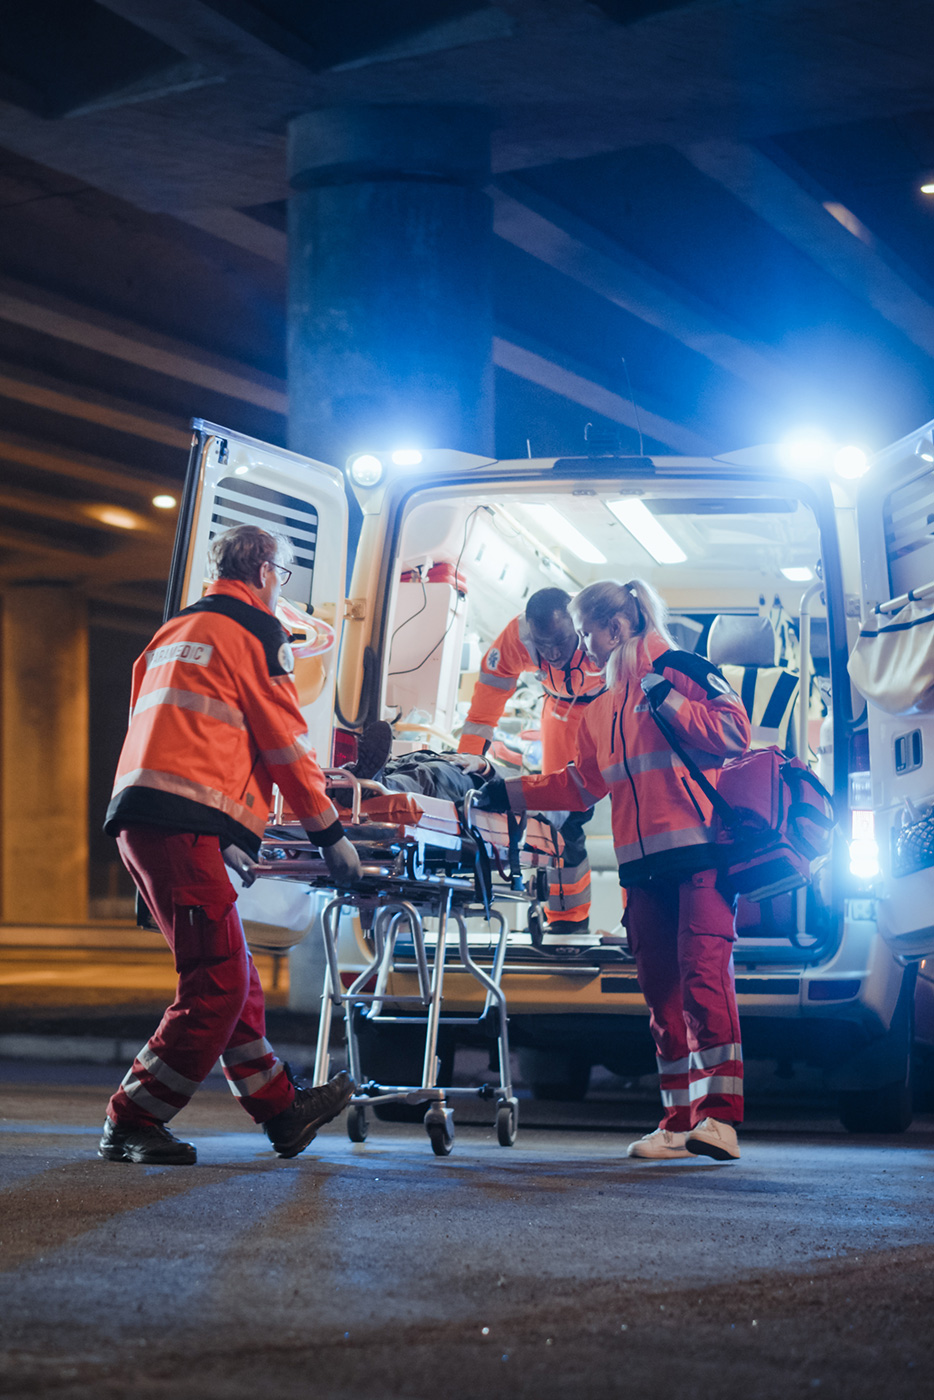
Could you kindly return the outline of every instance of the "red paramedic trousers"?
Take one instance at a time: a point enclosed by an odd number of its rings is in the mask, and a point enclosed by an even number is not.
[[[707,1116],[737,1125],[743,1117],[743,1070],[741,1041],[732,965],[734,930],[731,909],[716,887],[716,871],[706,869],[680,881],[656,879],[627,891],[626,922],[641,990],[650,1010],[650,1027],[655,1042],[663,1109],[660,1127],[677,1132],[689,1131]]]
[[[293,1086],[265,1036],[265,1008],[262,988],[248,948],[217,837],[142,826],[123,829],[118,838],[119,852],[174,955],[178,979],[177,994],[154,1034],[140,1051],[106,1111],[116,1124],[166,1122],[183,1108],[220,1058],[230,1089],[253,1120],[262,1123],[290,1106],[294,1098]]]

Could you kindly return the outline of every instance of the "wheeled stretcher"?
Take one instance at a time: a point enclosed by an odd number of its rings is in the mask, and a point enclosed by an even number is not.
[[[352,797],[343,824],[360,857],[363,874],[353,889],[336,893],[321,915],[326,962],[314,1075],[316,1085],[328,1079],[330,1030],[335,1009],[344,1014],[349,1070],[359,1087],[351,1102],[346,1123],[351,1141],[363,1142],[368,1132],[368,1107],[382,1103],[426,1104],[425,1124],[434,1154],[448,1155],[455,1139],[451,1098],[471,1096],[495,1101],[497,1140],[506,1147],[516,1140],[519,1107],[511,1085],[506,997],[501,984],[510,927],[497,903],[520,901],[533,920],[547,891],[549,868],[560,864],[561,838],[548,823],[530,817],[523,827],[512,817],[475,810],[473,792],[467,795],[462,812],[452,801],[388,791],[341,770],[324,770],[335,799]],[[375,1026],[426,1026],[421,1084],[386,1084],[364,1075],[358,1032],[363,1021]],[[438,1086],[438,1037],[441,1020],[447,1026],[480,1026],[497,1042],[499,1084],[456,1088]],[[261,876],[298,880],[322,888],[333,888],[333,880],[320,854],[297,823],[284,818],[267,829],[256,873]],[[340,915],[345,908],[357,909],[372,950],[371,960],[345,990],[337,958]],[[479,1016],[441,1016],[445,969],[469,972],[486,994]],[[400,996],[387,990],[400,934],[411,940],[418,992]],[[467,919],[485,918],[495,934],[490,971],[478,965],[469,948]],[[424,919],[438,922],[433,950],[426,944]],[[456,950],[448,947],[451,922],[457,930]]]

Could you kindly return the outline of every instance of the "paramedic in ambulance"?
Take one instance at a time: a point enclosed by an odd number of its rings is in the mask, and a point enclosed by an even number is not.
[[[533,672],[544,688],[546,696],[541,719],[542,765],[544,773],[564,768],[576,752],[578,731],[588,707],[606,689],[602,670],[587,657],[568,611],[570,595],[558,588],[543,588],[529,597],[525,611],[510,622],[484,655],[470,707],[459,741],[458,753],[482,755],[488,748],[508,700],[515,691],[520,674]],[[563,866],[552,873],[542,944],[546,949],[592,943],[589,933],[590,873],[583,828],[593,814],[592,803],[584,810],[570,811],[560,828],[564,843]],[[557,802],[554,808],[564,810],[569,804]]]
[[[195,1163],[195,1147],[176,1138],[167,1127],[220,1059],[230,1090],[253,1120],[262,1126],[279,1157],[296,1156],[347,1103],[355,1086],[345,1072],[314,1089],[298,1085],[266,1039],[263,991],[247,947],[225,862],[242,871],[258,853],[275,782],[339,884],[351,884],[359,874],[359,861],[325,792],[324,778],[310,748],[293,681],[289,638],[274,614],[281,587],[289,578],[287,543],[256,527],[241,524],[216,537],[209,553],[215,578],[203,598],[164,623],[134,666],[130,717],[105,826],[174,955],[178,979],[176,997],[110,1101],[98,1154],[107,1160],[159,1165]]]
[[[646,582],[635,580],[625,584],[606,580],[583,589],[570,605],[591,658],[606,670],[607,692],[585,710],[574,760],[562,771],[487,783],[477,806],[520,812],[562,807],[587,809],[608,792],[611,798],[613,835],[621,885],[626,889],[625,921],[656,1049],[663,1110],[660,1126],[629,1146],[630,1157],[664,1159],[701,1155],[724,1161],[740,1157],[735,1126],[742,1120],[743,1067],[732,963],[733,922],[731,908],[719,886],[710,801],[694,785],[652,715],[657,710],[714,785],[724,758],[742,755],[749,746],[750,724],[739,698],[716,668],[699,655],[676,650],[666,626],[666,606]]]

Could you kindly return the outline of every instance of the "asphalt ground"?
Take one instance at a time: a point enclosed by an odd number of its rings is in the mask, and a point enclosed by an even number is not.
[[[632,1161],[624,1151],[656,1114],[655,1094],[599,1078],[583,1105],[521,1103],[520,1137],[512,1149],[497,1145],[488,1103],[461,1103],[453,1154],[436,1159],[422,1127],[375,1122],[365,1145],[350,1144],[342,1121],[327,1126],[299,1159],[279,1162],[220,1083],[209,1081],[173,1125],[198,1145],[199,1163],[191,1168],[151,1168],[101,1162],[95,1154],[106,1099],[121,1071],[103,1066],[6,1061],[0,1072],[0,1394],[16,1397],[327,1397],[650,1396],[747,1397],[929,1395],[934,1354],[934,1118],[923,1117],[901,1138],[852,1138],[839,1129],[829,1100],[805,1084],[760,1085],[737,1163]],[[458,1078],[476,1081],[485,1067],[461,1056]]]
[[[921,1115],[903,1138],[853,1138],[844,1133],[816,1077],[777,1078],[764,1065],[748,1065],[749,1110],[739,1163],[639,1163],[625,1157],[626,1146],[658,1120],[657,1092],[651,1079],[633,1085],[597,1072],[585,1103],[536,1103],[520,1088],[520,1133],[514,1148],[497,1145],[488,1102],[458,1100],[454,1153],[435,1159],[422,1126],[373,1122],[366,1144],[350,1144],[342,1121],[325,1128],[301,1158],[281,1163],[214,1076],[173,1124],[198,1145],[199,1162],[192,1168],[146,1168],[102,1162],[95,1156],[106,1100],[170,997],[175,975],[161,941],[116,924],[63,931],[0,929],[0,1395],[74,1400],[293,1397],[632,1396],[747,1397],[923,1395],[934,1392],[934,1210],[934,1117]],[[303,1070],[313,1061],[314,1019],[287,1010],[287,973],[268,997],[270,1039]],[[460,1052],[457,1082],[477,1085],[490,1075],[483,1054]]]

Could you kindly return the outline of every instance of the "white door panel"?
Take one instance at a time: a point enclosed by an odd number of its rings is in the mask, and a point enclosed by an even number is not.
[[[212,540],[230,526],[248,523],[287,537],[293,551],[292,576],[281,592],[280,621],[297,640],[293,644],[296,686],[311,740],[322,765],[330,762],[336,667],[343,611],[347,529],[347,504],[342,475],[328,465],[240,435],[217,425],[196,420],[183,508],[180,515],[167,607],[171,613],[200,599],[208,582],[208,551]]]
[[[889,714],[870,702],[867,709],[875,832],[880,851],[883,889],[878,911],[880,932],[895,952],[914,957],[934,951],[934,866],[905,870],[896,860],[895,843],[904,817],[931,810],[934,823],[934,713]],[[934,583],[934,465],[930,424],[881,453],[860,485],[857,512],[860,544],[862,626],[872,626],[880,620],[875,608]]]

